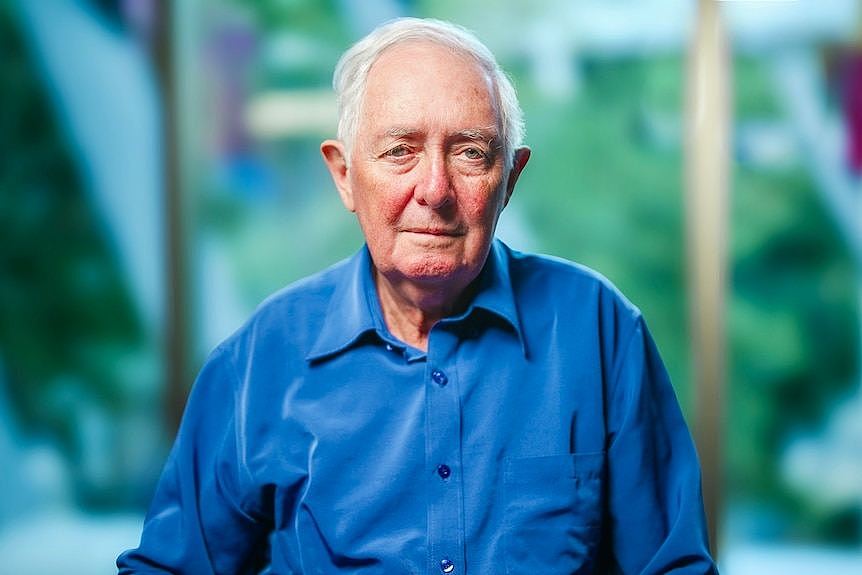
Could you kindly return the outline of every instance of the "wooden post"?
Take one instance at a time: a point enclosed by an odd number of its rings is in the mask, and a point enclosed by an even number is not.
[[[690,313],[696,392],[694,432],[703,472],[704,499],[713,554],[717,554],[721,522],[723,462],[722,451],[725,367],[725,304],[727,285],[727,261],[730,163],[731,157],[732,89],[732,67],[719,4],[716,0],[699,0],[695,30],[689,50],[685,120],[687,249]]]
[[[179,424],[189,383],[190,365],[190,342],[187,252],[182,177],[179,158],[180,142],[178,71],[178,44],[176,40],[177,26],[174,3],[167,2],[158,4],[153,52],[160,92],[162,125],[161,130],[164,205],[165,213],[165,311],[164,338],[164,420],[168,436],[172,437]]]

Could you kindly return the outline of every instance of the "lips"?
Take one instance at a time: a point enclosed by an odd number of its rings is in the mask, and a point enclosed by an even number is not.
[[[457,228],[452,229],[448,228],[407,228],[402,230],[407,232],[412,233],[436,236],[450,236],[454,237],[464,235],[463,231]]]

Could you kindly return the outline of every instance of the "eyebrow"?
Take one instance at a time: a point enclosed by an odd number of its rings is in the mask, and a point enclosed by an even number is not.
[[[492,126],[487,127],[477,128],[471,128],[459,131],[454,133],[450,138],[457,139],[462,139],[487,142],[493,142],[498,140],[498,133],[496,128]]]
[[[496,149],[502,148],[502,143],[500,140],[498,130],[494,125],[482,127],[470,128],[457,131],[447,136],[446,140],[453,141],[466,141],[484,142]],[[397,126],[389,129],[384,132],[377,138],[377,140],[408,138],[416,137],[422,134],[422,130],[409,127]]]
[[[489,140],[498,138],[498,132],[495,126],[488,126],[486,127],[469,128],[452,133],[451,137],[476,140]],[[397,137],[412,136],[421,133],[421,129],[397,126],[387,130],[383,135],[390,137]]]
[[[472,128],[458,131],[449,137],[449,141],[463,141],[480,142],[485,144],[492,150],[496,152],[503,148],[503,144],[499,136],[499,132],[495,126],[489,126],[481,128]]]
[[[382,134],[383,137],[390,138],[399,138],[415,136],[420,134],[420,130],[414,128],[402,127],[393,127],[388,130]]]

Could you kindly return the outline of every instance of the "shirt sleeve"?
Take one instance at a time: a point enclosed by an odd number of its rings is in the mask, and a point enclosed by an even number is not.
[[[624,574],[653,575],[665,574],[684,575],[718,574],[709,553],[702,499],[700,470],[695,449],[664,366],[642,319],[638,317],[635,328],[615,366],[609,405],[608,492],[610,549],[619,571]]]
[[[237,380],[233,366],[224,350],[219,348],[208,361],[197,378],[185,410],[178,434],[160,479],[150,508],[145,520],[139,548],[124,552],[117,560],[119,575],[164,573],[197,575],[257,573],[259,569],[269,527],[265,518],[254,510],[261,508],[249,489],[250,477],[244,464],[237,422]]]

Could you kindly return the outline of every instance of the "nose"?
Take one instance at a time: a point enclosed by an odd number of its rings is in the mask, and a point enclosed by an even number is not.
[[[443,156],[429,155],[414,189],[414,197],[419,204],[434,209],[439,209],[447,205],[452,197],[452,191],[451,182],[445,159]]]

